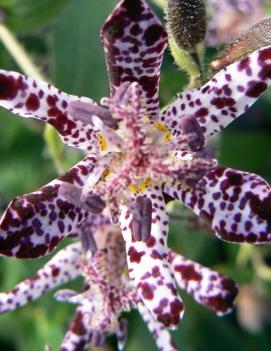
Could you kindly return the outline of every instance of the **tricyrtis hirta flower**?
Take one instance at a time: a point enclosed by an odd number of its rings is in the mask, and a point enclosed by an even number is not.
[[[176,350],[171,338],[170,334],[163,324],[154,319],[148,308],[145,304],[138,290],[128,277],[126,260],[125,243],[122,237],[118,226],[111,225],[106,217],[90,215],[73,235],[82,241],[69,245],[57,253],[35,276],[20,283],[11,291],[6,293],[0,293],[0,313],[13,310],[28,303],[50,290],[79,276],[84,276],[84,286],[82,291],[78,292],[66,289],[57,291],[56,296],[57,300],[77,304],[76,314],[60,347],[60,351],[76,351],[83,350],[89,343],[98,346],[102,345],[110,334],[116,334],[118,341],[118,349],[123,350],[126,342],[128,326],[126,320],[118,318],[123,311],[128,311],[132,308],[137,308],[148,326],[160,350],[169,351]],[[229,312],[233,306],[233,301],[237,293],[236,285],[232,280],[185,258],[169,250],[169,260],[177,285],[188,293],[199,303],[213,310],[219,315]],[[159,267],[153,267],[152,272],[153,277],[159,276]],[[145,294],[151,297],[152,291],[146,286]],[[166,304],[167,299],[163,297]]]
[[[67,145],[85,150],[90,154],[64,175],[31,194],[18,197],[12,201],[3,216],[0,225],[0,254],[22,258],[32,258],[48,254],[68,234],[77,230],[79,224],[92,213],[100,213],[106,206],[110,212],[112,222],[120,225],[126,248],[129,277],[154,320],[170,328],[176,327],[183,313],[183,304],[177,292],[172,270],[172,257],[167,248],[168,221],[164,193],[179,200],[209,221],[216,235],[223,239],[234,242],[267,243],[271,240],[270,219],[270,186],[257,175],[218,166],[215,160],[206,157],[203,147],[208,138],[221,130],[247,109],[266,90],[271,78],[271,47],[265,47],[220,71],[208,82],[198,89],[181,93],[172,104],[160,112],[158,95],[160,68],[167,41],[167,36],[163,26],[143,0],[121,0],[101,30],[110,82],[110,97],[102,99],[100,105],[89,99],[66,94],[49,84],[37,81],[14,72],[0,71],[0,102],[2,106],[24,117],[33,117],[47,122],[55,127]]]
[[[265,17],[262,0],[209,0],[210,15],[211,19],[209,23],[206,39],[207,45],[214,46],[227,43],[231,38],[239,35],[250,26],[261,20]]]

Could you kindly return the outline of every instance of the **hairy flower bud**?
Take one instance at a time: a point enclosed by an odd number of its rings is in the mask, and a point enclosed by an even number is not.
[[[206,14],[205,5],[203,0],[168,0],[167,4],[166,13],[168,25],[168,33],[172,36],[176,43],[180,48],[188,50],[194,48],[198,44],[203,41],[206,33],[207,24],[206,19]]]
[[[210,64],[211,69],[215,72],[220,70],[234,62],[246,57],[251,53],[256,50],[262,47],[270,45],[271,41],[271,18],[267,18],[251,27],[240,36],[227,46],[223,53],[215,60]]]

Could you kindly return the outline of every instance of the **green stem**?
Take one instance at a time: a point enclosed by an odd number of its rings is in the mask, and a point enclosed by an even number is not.
[[[189,85],[185,88],[190,89],[192,89],[197,87],[202,84],[201,83],[202,75],[200,67],[200,61],[197,50],[192,55],[187,51],[178,47],[178,46],[173,38],[169,37],[169,46],[174,60],[178,67],[187,73],[189,80]],[[194,57],[198,58],[196,59],[198,60],[194,60]]]
[[[23,73],[35,79],[45,81],[48,79],[44,76],[35,64],[27,52],[24,48],[19,42],[15,35],[2,23],[0,23],[0,39],[7,50],[18,65]],[[59,151],[54,147],[55,143],[55,140],[60,139],[57,133],[52,126],[46,125],[44,132],[44,138],[46,143],[48,147],[49,153],[54,163],[56,169],[59,174],[63,173],[63,168],[60,159],[59,155]],[[54,141],[50,143],[50,141],[46,135],[52,135]]]
[[[153,4],[154,2],[155,4],[156,5],[162,9],[164,9],[166,4],[166,0],[152,0]]]
[[[251,245],[247,244],[242,244],[239,249],[236,260],[236,263],[237,267],[242,268],[246,266],[249,262],[251,262],[255,271],[256,275],[256,277],[262,279],[260,280],[271,282],[271,267],[267,266],[264,261],[260,251],[256,248]]]
[[[253,248],[251,245],[247,244],[241,244],[239,248],[236,259],[236,264],[238,268],[242,268],[245,267],[252,258],[252,254]]]
[[[253,265],[257,274],[257,276],[261,279],[265,281],[271,282],[271,269],[270,267],[266,265],[261,254],[258,250],[254,248],[252,258]]]

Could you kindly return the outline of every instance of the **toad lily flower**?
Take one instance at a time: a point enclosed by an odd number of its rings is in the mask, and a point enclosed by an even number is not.
[[[105,342],[107,335],[116,334],[118,341],[118,350],[124,350],[127,334],[127,321],[119,318],[122,311],[128,311],[132,308],[137,308],[148,326],[153,335],[159,349],[165,351],[176,351],[169,332],[162,323],[155,320],[144,303],[138,291],[127,275],[125,244],[118,227],[107,223],[104,216],[89,216],[81,225],[75,234],[81,241],[69,245],[60,251],[32,277],[16,285],[14,289],[6,293],[0,293],[0,313],[8,312],[26,304],[50,290],[79,276],[84,276],[84,289],[80,292],[67,289],[57,291],[56,296],[57,300],[77,304],[76,315],[60,347],[60,351],[76,351],[83,350],[89,344],[100,346]],[[233,306],[233,301],[237,293],[236,285],[232,280],[209,269],[184,258],[173,251],[169,251],[170,264],[177,284],[182,289],[186,291],[199,303],[211,309],[220,315],[229,312]],[[152,276],[159,276],[159,267],[153,267]],[[153,294],[150,289],[148,294]]]
[[[178,296],[167,246],[168,218],[163,193],[181,201],[198,215],[207,219],[218,237],[234,242],[269,243],[271,239],[270,218],[270,186],[257,175],[217,166],[216,161],[203,157],[202,147],[208,138],[225,127],[245,111],[267,88],[271,80],[271,46],[256,51],[247,57],[226,67],[200,88],[180,94],[175,101],[160,113],[158,96],[160,67],[167,42],[167,35],[160,22],[143,0],[121,0],[101,30],[109,75],[111,96],[103,99],[100,106],[88,98],[69,95],[46,83],[35,80],[14,72],[0,71],[0,104],[14,113],[26,117],[31,117],[47,122],[55,127],[67,145],[85,150],[90,154],[64,175],[31,194],[20,196],[10,203],[0,222],[0,254],[22,258],[32,258],[45,255],[52,251],[60,241],[77,227],[91,213],[100,213],[107,205],[114,223],[119,223],[126,246],[128,270],[130,278],[154,319],[168,328],[176,328],[184,309],[183,304]]]
[[[232,38],[238,36],[250,26],[261,20],[265,17],[262,0],[209,0],[209,3],[211,19],[209,23],[206,39],[207,45],[212,46],[220,45],[228,42]]]

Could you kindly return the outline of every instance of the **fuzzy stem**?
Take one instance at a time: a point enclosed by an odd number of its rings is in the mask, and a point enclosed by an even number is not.
[[[47,80],[45,76],[40,72],[27,52],[24,48],[19,42],[15,35],[2,23],[0,23],[0,39],[7,50],[23,72],[25,74],[35,79],[45,81]],[[55,140],[60,138],[57,133],[52,126],[46,124],[44,131],[44,137],[45,141],[48,146],[49,153],[54,163],[56,169],[59,174],[63,173],[63,168],[59,156],[59,150],[56,150],[51,146],[55,144],[49,142],[47,135],[49,134],[52,135]]]
[[[200,65],[200,60],[196,51],[194,53],[195,57],[199,60],[195,60],[194,58],[189,52],[178,47],[176,43],[173,38],[169,38],[169,46],[173,57],[175,62],[179,68],[186,72],[189,78],[189,84],[187,88],[188,89],[192,89],[197,87],[201,85],[201,81],[202,75]]]

